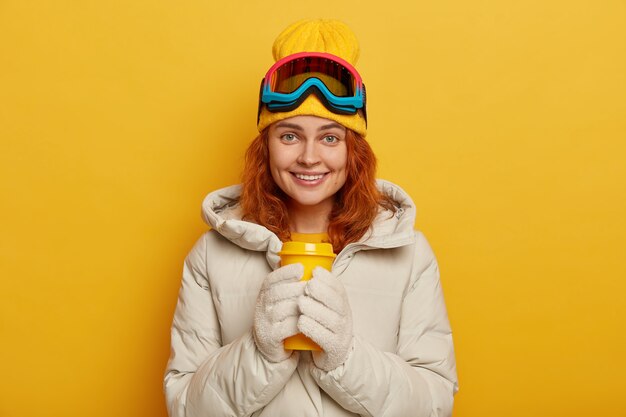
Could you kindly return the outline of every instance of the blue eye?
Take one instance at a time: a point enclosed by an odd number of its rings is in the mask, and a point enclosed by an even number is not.
[[[295,135],[290,133],[288,133],[281,136],[281,140],[285,141],[286,142],[292,142],[296,140],[297,139]]]
[[[336,137],[331,135],[327,136],[326,135],[323,139],[324,143],[331,144],[337,143],[340,140]]]

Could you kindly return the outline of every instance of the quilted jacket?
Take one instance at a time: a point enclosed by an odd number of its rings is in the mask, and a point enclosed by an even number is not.
[[[458,389],[453,344],[435,256],[422,233],[414,230],[415,207],[409,196],[396,185],[379,179],[378,188],[394,200],[398,208],[395,214],[381,209],[370,231],[358,242],[347,245],[337,256],[331,271],[345,286],[353,316],[354,344],[345,364],[327,373],[314,366],[309,353],[295,354],[281,363],[268,362],[258,351],[251,333],[255,302],[262,283],[269,272],[279,266],[279,253],[282,244],[278,237],[263,226],[241,220],[238,203],[241,186],[232,186],[209,194],[203,202],[203,217],[212,228],[202,235],[185,260],[180,291],[171,331],[171,356],[167,365],[164,383],[168,412],[171,417],[282,416],[323,416],[327,417],[368,416],[418,417],[451,415],[454,394]]]

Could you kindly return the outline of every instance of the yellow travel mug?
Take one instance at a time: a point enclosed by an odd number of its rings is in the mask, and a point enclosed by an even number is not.
[[[287,242],[285,242],[280,253],[282,266],[295,263],[302,263],[304,267],[303,281],[311,279],[313,269],[318,266],[331,270],[335,255],[331,244],[327,243]],[[297,334],[284,340],[284,348],[288,350],[308,350],[321,351],[322,349],[312,340],[302,334]]]

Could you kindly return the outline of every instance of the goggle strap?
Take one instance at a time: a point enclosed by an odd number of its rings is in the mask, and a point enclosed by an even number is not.
[[[366,109],[367,99],[366,88],[364,83],[362,83],[362,87],[363,105],[361,109],[365,123],[365,127],[367,128],[367,114]]]
[[[263,89],[265,79],[262,79],[261,82],[259,92],[258,108],[257,119],[257,125],[259,124],[260,120],[261,111],[264,104],[262,101]]]

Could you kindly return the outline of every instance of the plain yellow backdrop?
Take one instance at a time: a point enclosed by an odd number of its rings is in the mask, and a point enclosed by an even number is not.
[[[455,339],[461,390],[456,398],[454,417],[626,415],[626,406],[621,400],[626,370],[625,303],[626,191],[626,4],[620,0],[320,1],[181,2],[137,0],[77,1],[5,0],[0,3],[0,314],[0,417],[166,416],[161,379],[169,352],[169,330],[185,255],[206,227],[199,218],[200,203],[207,191],[238,182],[244,149],[257,132],[255,127],[259,81],[270,64],[272,39],[289,23],[307,17],[339,18],[349,24],[362,42],[359,68],[368,87],[369,139],[379,158],[379,176],[399,183],[414,197],[418,210],[417,227],[426,233],[440,261],[444,290]]]

